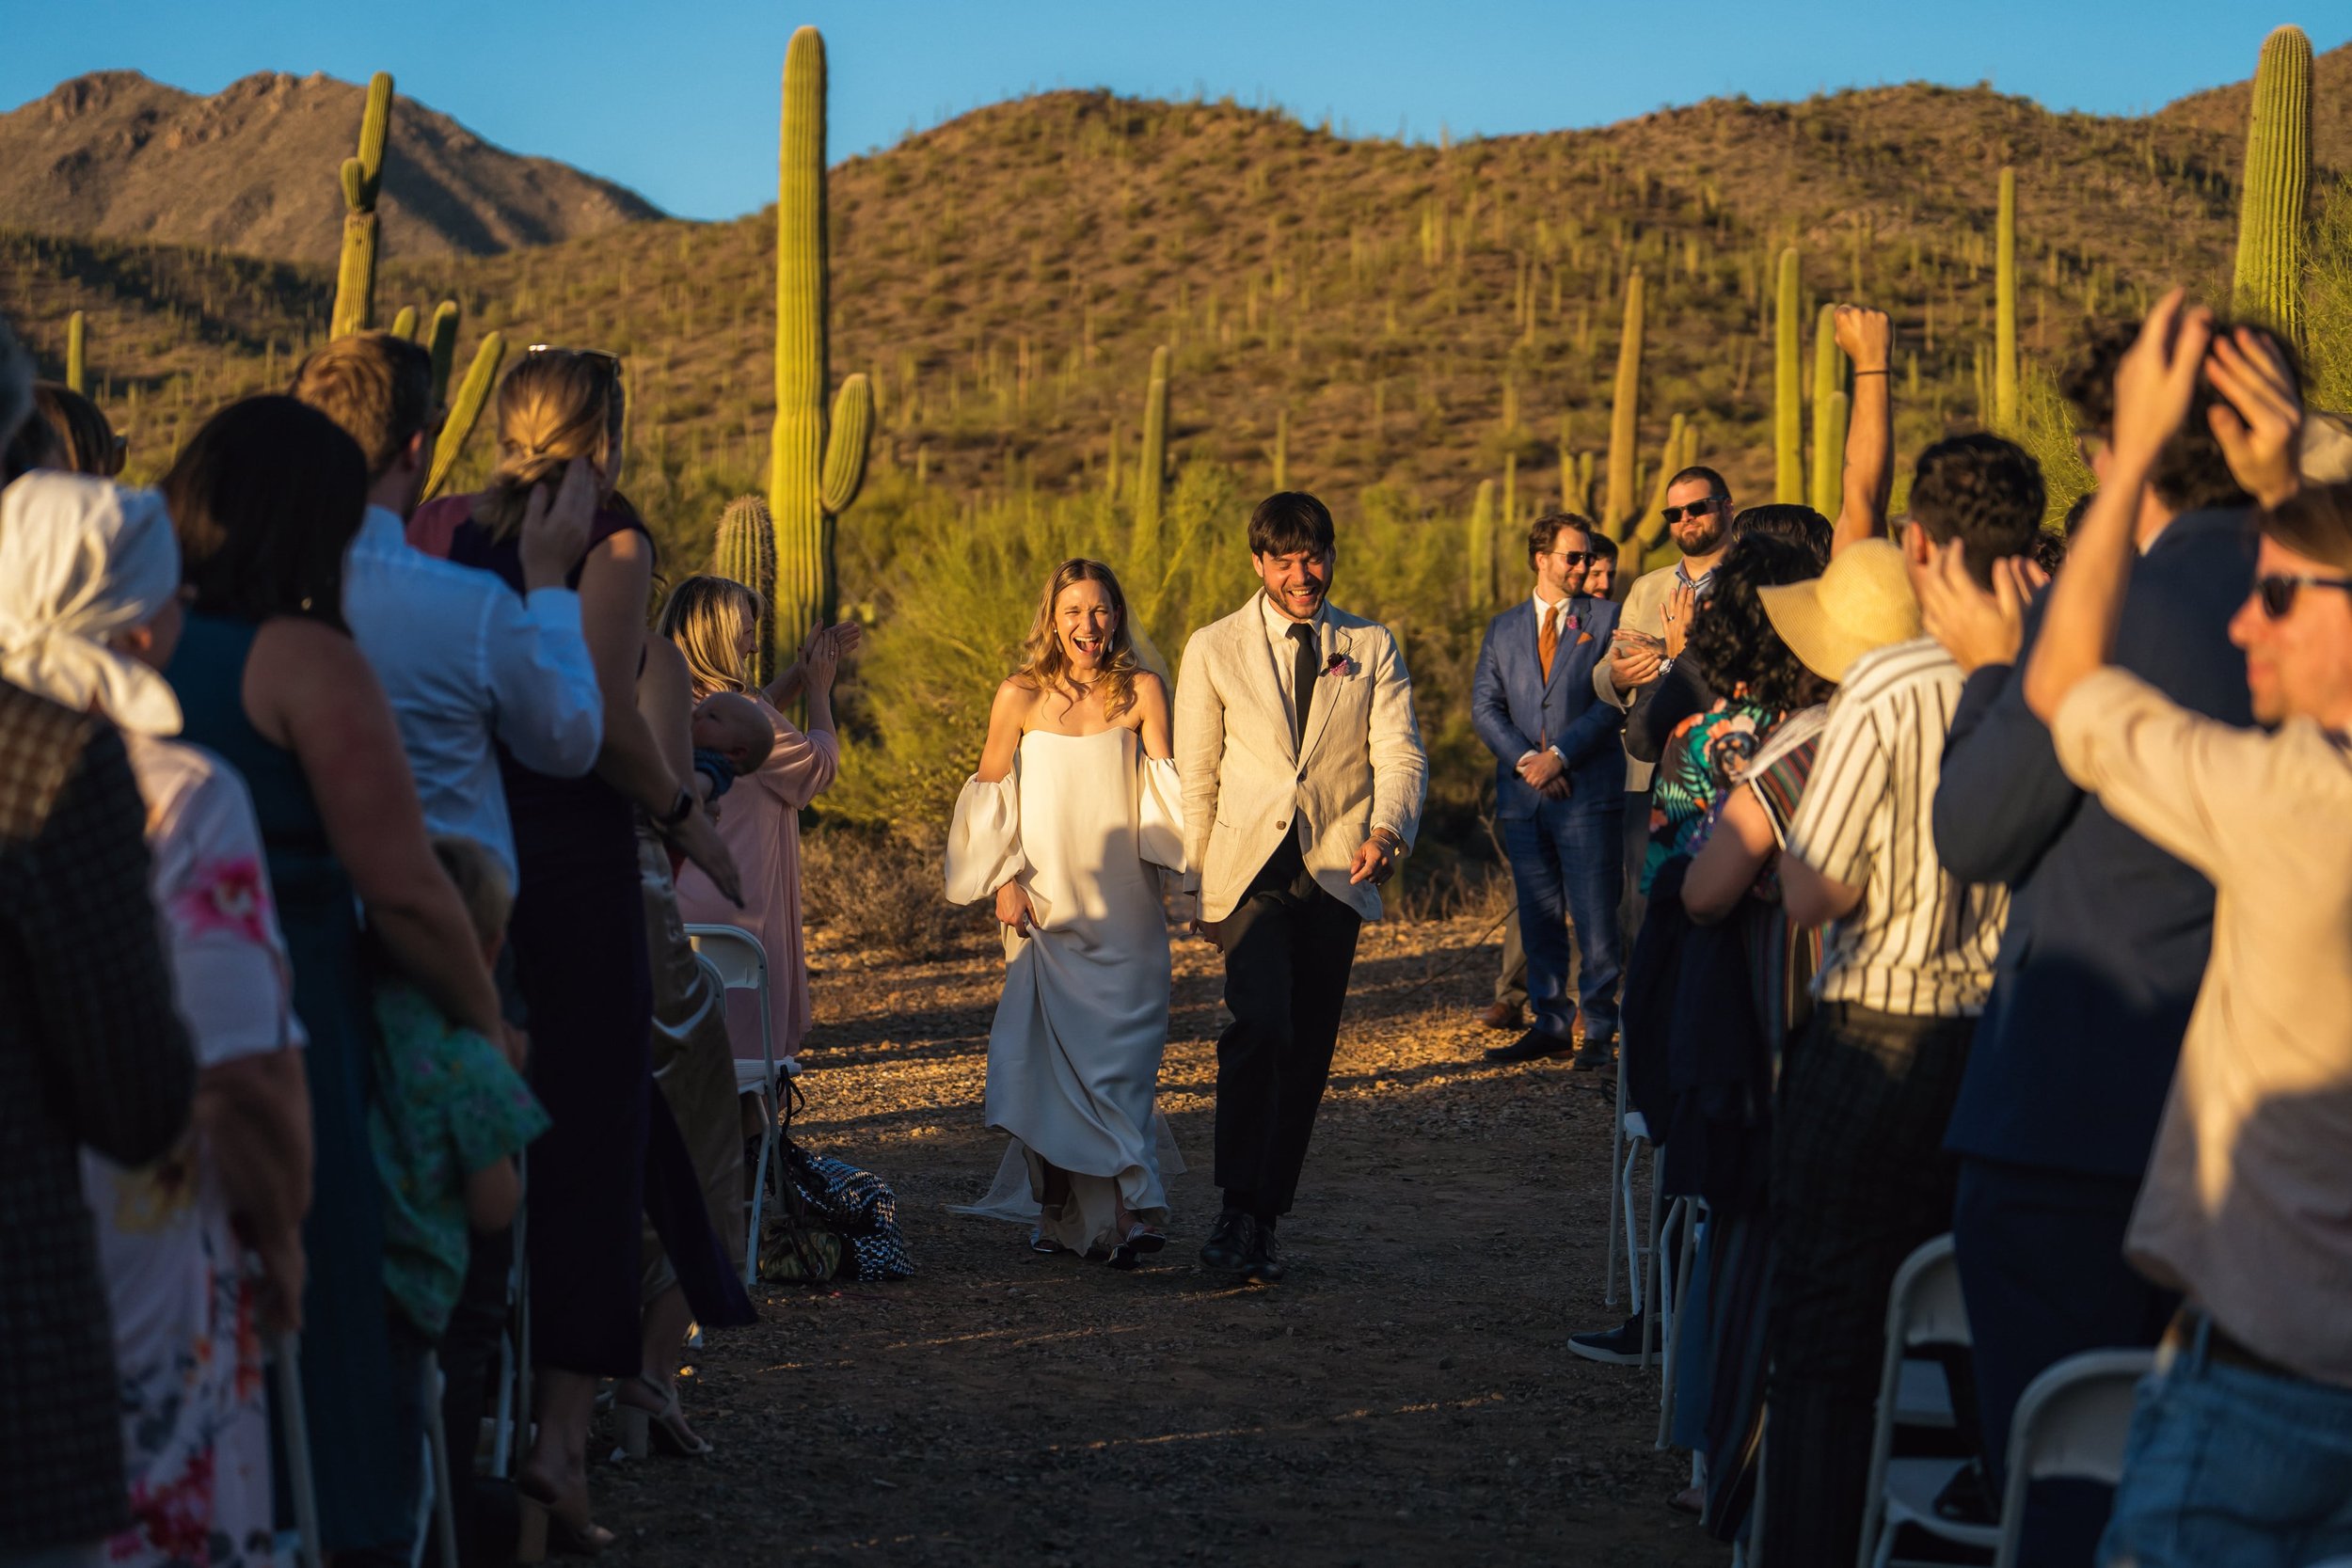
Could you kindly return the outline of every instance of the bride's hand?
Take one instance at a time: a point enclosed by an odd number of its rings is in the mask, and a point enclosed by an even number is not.
[[[1015,882],[1009,882],[998,889],[994,896],[994,914],[1000,925],[1010,927],[1025,938],[1029,935],[1034,917],[1033,910],[1025,892]]]

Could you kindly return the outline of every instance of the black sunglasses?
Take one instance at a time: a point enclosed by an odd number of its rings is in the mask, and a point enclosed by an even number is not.
[[[2352,593],[2352,578],[2302,575],[2272,575],[2260,578],[2254,585],[2264,614],[2272,621],[2283,620],[2290,612],[2299,589],[2305,586],[2332,588]]]
[[[1711,496],[1681,506],[1667,506],[1662,509],[1661,515],[1665,524],[1672,525],[1683,519],[1686,515],[1694,518],[1706,516],[1715,511],[1724,497]]]
[[[1591,552],[1583,550],[1543,552],[1562,561],[1572,566],[1586,563],[1595,559]]]

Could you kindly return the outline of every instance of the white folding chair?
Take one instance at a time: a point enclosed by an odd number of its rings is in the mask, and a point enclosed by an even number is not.
[[[772,1048],[771,979],[766,951],[756,937],[738,927],[721,925],[689,925],[684,928],[696,952],[723,990],[749,990],[756,991],[759,1007],[760,1056],[756,1059],[737,1058],[735,1065],[739,1093],[758,1093],[766,1109],[748,1216],[743,1281],[748,1290],[755,1278],[762,1211],[774,1153],[779,1073]]]
[[[2032,1481],[2056,1478],[2090,1480],[2112,1485],[2120,1480],[2137,1385],[2154,1365],[2153,1353],[2140,1349],[2109,1349],[2078,1354],[2051,1366],[2029,1384],[2019,1402],[2012,1423],[1994,1568],[2011,1568],[2017,1560],[2027,1491]]]
[[[1615,1085],[1615,1108],[1613,1121],[1610,1164],[1609,1209],[1604,1285],[1604,1304],[1613,1307],[1618,1303],[1617,1275],[1619,1250],[1619,1218],[1621,1207],[1627,1210],[1624,1230],[1629,1246],[1631,1241],[1632,1226],[1629,1211],[1629,1164],[1626,1148],[1628,1141],[1628,1099],[1622,1066]],[[1639,1287],[1633,1280],[1635,1261],[1629,1254],[1627,1269],[1638,1311]]]
[[[429,1458],[427,1497],[441,1564],[453,1568],[460,1562],[453,1510],[453,1481],[441,1402],[446,1384],[436,1354],[428,1352],[421,1376],[426,1441]],[[412,1568],[421,1568],[426,1552],[423,1531],[419,1529],[412,1553]]]
[[[279,1409],[279,1429],[285,1450],[293,1507],[299,1542],[297,1556],[301,1568],[324,1568],[324,1557],[299,1362],[299,1334],[288,1333],[276,1337],[271,1345],[274,1379],[273,1396]]]
[[[1972,1342],[1951,1236],[1946,1234],[1919,1246],[1899,1270],[1890,1292],[1858,1568],[1888,1568],[1899,1531],[1907,1525],[1953,1544],[1990,1552],[1999,1542],[1996,1528],[1955,1523],[1936,1514],[1934,1499],[1966,1462],[1945,1458],[1891,1458],[1892,1439],[1903,1401],[1904,1362],[1910,1352],[1930,1345],[1966,1346]]]

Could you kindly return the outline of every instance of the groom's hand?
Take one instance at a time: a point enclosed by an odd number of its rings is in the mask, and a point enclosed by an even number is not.
[[[1393,872],[1395,859],[1384,835],[1375,833],[1367,839],[1355,854],[1350,868],[1350,884],[1355,885],[1370,880],[1377,885],[1385,882]]]
[[[1224,946],[1222,932],[1222,922],[1197,919],[1191,922],[1191,930],[1207,941],[1213,946],[1222,953]]]

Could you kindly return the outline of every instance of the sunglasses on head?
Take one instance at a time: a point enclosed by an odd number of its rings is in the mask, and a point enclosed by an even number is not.
[[[616,380],[622,375],[624,360],[616,354],[604,350],[574,348],[547,343],[532,343],[525,351],[527,355],[549,354],[564,354],[599,362],[607,366]]]
[[[1712,496],[1680,506],[1665,506],[1661,515],[1665,524],[1672,525],[1689,517],[1694,519],[1706,516],[1714,512],[1724,498]]]
[[[2272,621],[2283,620],[2290,612],[2299,590],[2304,586],[2331,588],[2352,593],[2352,578],[2308,575],[2271,575],[2260,578],[2255,584],[2255,593],[2265,616]]]

